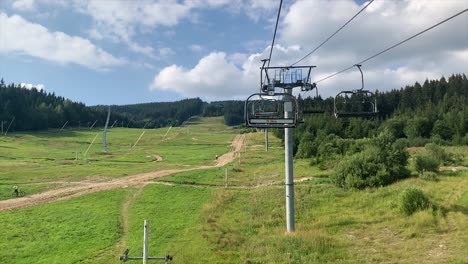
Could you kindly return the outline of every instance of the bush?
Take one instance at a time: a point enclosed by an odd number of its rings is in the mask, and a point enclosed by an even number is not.
[[[437,173],[429,171],[424,171],[426,172],[422,172],[419,176],[421,179],[429,181],[436,181],[438,180]]]
[[[362,189],[368,187],[382,186],[387,182],[388,174],[383,164],[375,163],[370,152],[373,151],[366,151],[366,152],[354,155],[339,164],[334,175],[332,177],[332,182],[339,187]]]
[[[337,168],[331,178],[333,183],[339,187],[348,188],[355,188],[362,189],[368,187],[373,187],[384,186],[409,176],[409,172],[406,168],[408,158],[408,154],[402,143],[395,143],[394,139],[387,132],[372,140],[366,147],[363,152],[352,155],[348,158],[344,158],[338,165]]]
[[[430,143],[425,145],[425,149],[430,153],[428,154],[439,162],[439,164],[450,164],[454,162],[454,158],[452,154],[445,151],[445,149],[440,146],[433,143]]]
[[[434,158],[430,156],[429,156],[421,154],[415,156],[415,166],[416,170],[420,175],[424,172],[437,172],[439,167],[439,161]]]
[[[400,196],[400,208],[401,212],[408,216],[411,215],[417,211],[425,210],[431,206],[429,200],[424,194],[421,190],[414,188],[410,188],[403,191]]]

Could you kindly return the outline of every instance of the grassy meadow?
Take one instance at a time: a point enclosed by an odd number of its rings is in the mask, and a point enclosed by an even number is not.
[[[185,168],[201,165],[210,165],[214,163],[215,157],[229,151],[229,143],[236,134],[234,130],[223,125],[221,118],[208,118],[200,122],[195,117],[189,126],[171,128],[147,129],[112,128],[107,133],[108,154],[101,153],[102,143],[102,129],[86,130],[57,130],[32,133],[11,133],[6,137],[0,137],[0,199],[6,199],[11,197],[12,187],[16,185],[28,194],[34,193],[55,187],[63,183],[86,180],[103,180],[113,177],[120,177],[140,173],[158,170]],[[140,140],[135,144],[140,136]],[[158,161],[159,156],[162,160]]]
[[[294,160],[295,178],[308,178],[295,186],[296,233],[285,234],[284,151],[280,140],[270,135],[270,149],[266,153],[263,143],[263,133],[251,133],[246,136],[245,145],[232,163],[223,167],[179,173],[156,179],[145,186],[111,190],[32,207],[0,212],[0,246],[3,251],[0,255],[0,263],[119,263],[118,258],[126,248],[130,248],[130,256],[141,256],[142,246],[143,220],[149,220],[149,247],[151,256],[174,255],[174,263],[468,263],[468,170],[440,171],[437,181],[424,180],[415,176],[386,187],[358,190],[340,189],[330,184],[328,178],[334,171],[310,166],[309,160]],[[102,180],[148,171],[213,164],[213,157],[229,151],[229,142],[239,131],[223,126],[220,118],[199,119],[181,128],[147,130],[136,147],[129,151],[129,145],[135,142],[143,130],[120,128],[111,130],[108,136],[110,154],[100,155],[100,136],[90,150],[87,159],[81,158],[75,161],[73,151],[79,147],[82,154],[98,131],[57,131],[17,134],[1,138],[0,157],[0,191],[6,190],[12,184],[17,183],[29,193],[60,187],[58,181]],[[418,212],[410,216],[403,215],[399,209],[400,194],[408,187],[418,187],[428,196],[434,208]],[[464,155],[460,165],[466,164],[468,147],[449,147],[447,151]],[[160,155],[164,160],[155,162],[151,154]],[[226,170],[228,174],[228,188],[224,188]]]

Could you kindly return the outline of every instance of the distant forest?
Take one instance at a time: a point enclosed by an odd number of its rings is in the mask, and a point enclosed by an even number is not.
[[[294,131],[295,152],[301,157],[311,157],[327,138],[355,139],[374,136],[383,130],[389,131],[397,138],[404,138],[410,141],[412,145],[423,145],[430,140],[456,144],[468,144],[468,102],[468,81],[465,74],[451,75],[448,79],[443,77],[439,80],[426,80],[422,85],[417,82],[413,85],[385,92],[376,92],[379,116],[373,119],[353,118],[336,119],[332,116],[333,98],[297,98],[302,109],[325,109],[325,114],[305,115],[303,123]],[[43,130],[51,128],[60,128],[68,121],[67,127],[89,127],[96,121],[96,126],[104,126],[108,106],[88,106],[47,92],[34,89],[26,89],[12,83],[6,86],[2,78],[0,84],[0,122],[3,122],[4,129],[11,124],[10,131]],[[171,102],[162,102],[111,106],[111,125],[140,128],[156,128],[166,126],[180,126],[192,116],[224,116],[225,125],[239,125],[244,123],[244,101],[222,101],[207,103],[198,98]],[[282,130],[273,130],[277,136],[282,137]]]

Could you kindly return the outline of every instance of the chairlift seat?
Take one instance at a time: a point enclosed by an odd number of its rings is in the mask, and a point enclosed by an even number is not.
[[[247,127],[264,128],[292,128],[297,126],[298,122],[298,104],[295,97],[287,93],[278,93],[272,94],[256,93],[249,96],[245,103],[244,112],[245,110],[245,119]],[[292,112],[292,117],[286,118],[284,116],[284,108],[286,108],[289,107]],[[290,100],[291,104],[285,104]],[[291,99],[285,100],[286,97]]]

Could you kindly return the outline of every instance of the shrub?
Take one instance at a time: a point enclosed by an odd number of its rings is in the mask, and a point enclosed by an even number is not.
[[[425,145],[425,149],[430,153],[428,154],[439,162],[439,164],[449,164],[454,162],[454,158],[452,154],[445,151],[445,149],[440,146],[433,143],[430,143]]]
[[[415,164],[416,170],[420,175],[424,172],[437,172],[439,167],[439,161],[434,158],[430,156],[429,156],[421,154],[415,156]]]
[[[436,181],[438,180],[437,173],[429,171],[425,171],[423,172],[418,176],[421,178],[421,179],[429,181]]]
[[[370,154],[371,150],[366,152],[354,155],[339,164],[334,175],[332,177],[332,182],[339,187],[363,189],[364,188],[385,185],[386,179],[388,177],[388,173],[382,164],[374,162]]]
[[[400,196],[400,208],[401,212],[408,216],[411,215],[417,211],[424,210],[430,207],[431,205],[428,198],[427,198],[421,190],[414,188],[410,188],[403,191]]]
[[[387,133],[383,133],[373,140],[366,147],[363,152],[355,154],[347,158],[340,162],[331,178],[333,183],[339,187],[350,188],[356,188],[360,189],[370,187],[384,186],[392,183],[398,180],[409,176],[409,172],[406,168],[408,158],[408,154],[403,145],[404,144],[396,144],[392,137]]]

